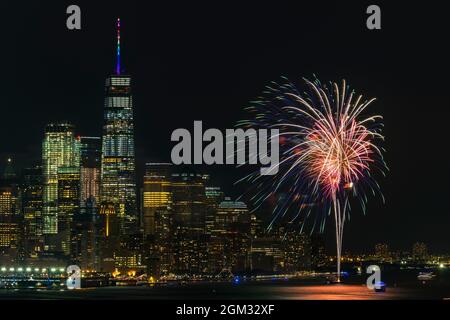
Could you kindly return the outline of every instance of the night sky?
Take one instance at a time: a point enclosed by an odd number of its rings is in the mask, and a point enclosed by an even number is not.
[[[376,242],[387,242],[394,249],[410,249],[414,241],[423,241],[435,252],[448,252],[450,217],[450,162],[447,155],[450,144],[449,78],[448,20],[439,2],[427,6],[395,1],[396,5],[378,2],[382,11],[382,30],[370,31],[365,26],[367,6],[373,2],[358,1],[353,4],[347,1],[325,2],[320,0],[315,6],[302,1],[264,3],[260,1],[251,2],[209,1],[170,2],[136,1],[44,1],[1,1],[2,24],[0,58],[2,74],[0,78],[1,101],[0,156],[15,155],[19,167],[38,161],[45,125],[52,120],[68,120],[74,123],[80,135],[101,135],[105,78],[115,70],[115,22],[119,15],[122,21],[122,64],[124,72],[133,76],[134,90],[137,160],[140,172],[145,161],[169,161],[172,144],[169,138],[175,128],[192,128],[194,120],[202,120],[205,128],[230,128],[245,115],[241,109],[261,93],[269,82],[286,76],[295,82],[315,74],[323,81],[345,79],[356,91],[378,99],[371,110],[385,117],[386,158],[390,171],[387,178],[380,181],[387,203],[371,198],[366,217],[356,209],[345,229],[344,248],[358,252],[371,250]],[[229,194],[234,195],[237,191],[232,186],[237,174],[232,166],[213,166],[206,169]],[[77,3],[82,9],[82,30],[70,32],[66,27],[66,6]],[[334,242],[331,220],[325,234],[330,245]]]

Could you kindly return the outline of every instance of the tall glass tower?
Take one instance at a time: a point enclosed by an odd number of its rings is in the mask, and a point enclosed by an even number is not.
[[[117,63],[115,73],[107,78],[105,88],[104,123],[102,140],[101,173],[100,199],[102,208],[106,208],[109,213],[128,221],[137,219],[136,194],[135,165],[134,133],[133,114],[133,106],[131,90],[131,76],[121,74],[120,59],[120,18],[117,21]]]

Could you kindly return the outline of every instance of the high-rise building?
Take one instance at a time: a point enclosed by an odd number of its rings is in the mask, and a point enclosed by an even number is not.
[[[50,235],[56,235],[58,232],[58,169],[64,167],[79,167],[80,159],[80,142],[74,135],[74,126],[66,122],[52,123],[46,126],[45,137],[43,143],[42,158],[43,164],[43,182],[44,186],[43,195],[43,234]],[[51,250],[53,248],[46,248]]]
[[[171,179],[172,163],[147,163],[143,180],[142,199],[142,224],[145,242],[147,273],[156,279],[163,275],[170,273],[171,267],[173,266],[172,259],[171,233],[172,221],[172,184]]]
[[[324,235],[322,234],[315,234],[311,235],[311,265],[313,269],[318,269],[325,266],[327,262],[327,259],[325,247],[325,242]]]
[[[80,200],[80,167],[60,167],[58,170],[58,197],[57,201],[58,207],[58,251],[62,252],[64,255],[69,256],[71,252],[71,237],[72,223],[75,215],[79,214]]]
[[[424,262],[427,260],[428,256],[428,249],[426,244],[421,242],[417,242],[413,244],[412,253],[413,259],[418,262]]]
[[[14,169],[13,163],[13,159],[10,157],[9,156],[6,160],[6,164],[2,173],[2,175],[1,179],[2,179],[5,181],[11,181],[16,179],[17,178],[16,173]]]
[[[121,73],[120,52],[120,19],[117,19],[117,61],[115,73],[106,79],[105,88],[104,121],[102,137],[101,159],[99,220],[102,226],[99,248],[100,252],[100,270],[114,270],[115,251],[119,250],[120,238],[126,235],[131,235],[136,233],[139,225],[137,209],[135,168],[133,102],[131,88],[132,80],[130,76]]]
[[[115,208],[112,204],[102,204],[100,207],[100,211],[98,217],[97,226],[96,230],[98,243],[98,255],[99,259],[98,270],[104,272],[113,272],[115,269],[115,251],[119,250],[120,241],[120,237],[123,236],[120,231],[121,219],[116,215]]]
[[[23,230],[22,225],[23,221],[22,216],[20,213],[20,199],[17,178],[13,165],[13,161],[10,157],[6,159],[6,164],[0,178],[0,263],[15,263],[23,260],[23,248],[22,244],[23,236]]]
[[[271,225],[271,228],[257,234],[251,241],[251,269],[255,272],[285,272],[292,273],[311,269],[312,263],[312,245],[310,237],[300,231],[298,223],[289,219],[281,219],[275,224]]]
[[[387,262],[391,261],[391,253],[390,253],[388,244],[384,243],[379,243],[375,245],[375,257],[377,260],[378,261],[383,262]]]
[[[283,259],[280,264],[280,268],[282,271],[291,273],[300,271],[309,270],[311,269],[312,259],[312,246],[310,237],[304,233],[300,232],[298,223],[294,221],[289,221],[284,223],[278,228],[271,233],[280,241],[283,254]]]
[[[205,192],[207,208],[205,223],[206,233],[210,235],[214,227],[217,210],[220,204],[224,199],[224,194],[220,187],[209,186],[205,186]]]
[[[2,173],[0,177],[0,187],[4,187],[6,191],[5,195],[8,195],[9,191],[11,194],[12,207],[8,207],[10,206],[6,204],[6,208],[0,209],[0,212],[11,214],[20,214],[21,210],[20,209],[20,198],[19,183],[14,166],[14,163],[12,157],[8,157],[6,160],[6,164]]]
[[[24,224],[25,252],[28,257],[35,257],[38,252],[42,251],[43,247],[42,231],[43,191],[43,187],[42,166],[33,166],[35,167],[25,168],[22,173],[21,192],[22,213],[23,213]]]
[[[100,270],[100,257],[99,244],[102,236],[103,226],[98,213],[100,190],[101,147],[101,137],[94,137],[80,136],[80,163],[79,210],[74,210],[74,213],[71,228],[71,262],[78,265],[84,270]]]
[[[6,216],[10,216],[15,215],[16,207],[16,198],[14,194],[13,188],[12,188],[8,186],[1,186],[0,193],[0,214]]]
[[[94,214],[99,203],[100,183],[101,153],[101,137],[84,137],[83,135],[80,139],[80,162],[81,166],[80,171],[80,191],[81,209],[83,213]]]
[[[110,76],[106,80],[105,91],[105,113],[102,142],[101,171],[101,177],[100,198],[102,206],[113,207],[115,215],[122,218],[122,227],[125,227],[124,220],[132,223],[137,221],[135,166],[133,104],[131,85],[132,80],[130,76],[121,74],[120,61],[120,18],[117,22],[117,60],[116,73]],[[120,230],[123,232],[127,232],[127,230]]]
[[[271,234],[265,234],[257,238],[252,239],[251,246],[251,270],[258,272],[274,272],[281,271],[284,259],[283,244],[281,240],[277,237]]]
[[[146,166],[143,182],[142,207],[142,223],[145,236],[146,235],[154,235],[157,227],[157,215],[166,212],[170,209],[172,201],[171,178],[171,168],[172,164],[168,163],[147,163]]]
[[[250,256],[251,234],[251,218],[247,207],[245,203],[238,201],[233,201],[229,198],[225,198],[218,207],[215,215],[211,231],[211,238],[208,244],[208,271],[213,274],[217,274],[226,270],[234,272],[243,271],[250,268],[249,260]]]
[[[100,270],[99,265],[100,257],[98,244],[99,246],[99,228],[98,215],[93,215],[84,213],[74,214],[71,230],[71,262],[79,266],[83,270]]]
[[[207,249],[206,218],[206,210],[205,181],[202,175],[194,173],[181,173],[172,175],[172,183],[173,215],[172,227],[174,262],[174,269],[175,273],[202,274],[207,267]]]
[[[119,247],[114,253],[114,258],[115,268],[121,272],[133,271],[134,272],[139,271],[144,272],[146,268],[143,257],[143,247],[144,241],[142,233],[137,233],[133,234],[128,234],[122,237],[120,243]]]
[[[206,198],[208,203],[217,208],[219,204],[223,201],[225,197],[223,192],[220,187],[206,186],[205,187],[205,192]]]
[[[0,262],[5,263],[13,263],[18,261],[20,249],[21,222],[20,215],[17,214],[17,198],[14,187],[3,184],[0,187]]]

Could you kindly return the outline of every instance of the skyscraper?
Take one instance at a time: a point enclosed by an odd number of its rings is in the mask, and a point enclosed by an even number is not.
[[[19,257],[20,245],[21,217],[18,213],[18,204],[17,189],[14,183],[4,175],[0,179],[0,263],[6,263],[17,262]]]
[[[173,224],[172,222],[173,234],[173,238],[172,243],[175,263],[174,268],[176,273],[201,274],[207,266],[207,236],[205,228],[206,212],[207,208],[206,204],[205,187],[205,181],[202,175],[190,172],[184,172],[186,173],[172,174]]]
[[[147,163],[143,183],[142,208],[143,213],[142,221],[143,229],[145,235],[154,235],[157,227],[157,215],[166,212],[170,209],[172,201],[171,182],[171,178],[170,174],[172,163]]]
[[[23,169],[21,188],[22,202],[22,210],[24,222],[25,248],[27,256],[35,256],[37,252],[41,251],[43,246],[42,239],[42,224],[43,196],[42,166],[35,166]]]
[[[80,200],[80,167],[60,167],[58,170],[58,237],[58,251],[64,252],[64,255],[69,256],[71,252],[70,249],[72,223],[75,215],[79,214]]]
[[[427,260],[428,256],[428,250],[426,244],[421,242],[417,242],[413,244],[412,253],[413,258],[416,262],[417,261],[423,262]]]
[[[142,224],[144,234],[147,270],[147,273],[156,279],[162,275],[169,273],[173,265],[172,261],[171,240],[171,224],[172,213],[171,208],[172,200],[171,179],[172,163],[147,163],[143,180],[142,205]]]
[[[105,107],[102,143],[101,170],[101,182],[100,195],[101,205],[107,207],[114,208],[114,214],[126,221],[137,221],[135,166],[134,134],[133,111],[133,105],[131,89],[131,77],[127,75],[122,75],[120,65],[120,18],[117,21],[117,58],[116,73],[110,76],[106,80],[105,91]]]
[[[214,216],[214,220],[211,227],[211,238],[208,244],[208,270],[214,274],[218,273],[225,270],[239,271],[243,271],[249,267],[249,259],[248,254],[250,250],[251,238],[251,217],[245,203],[238,201],[233,201],[229,198],[225,198],[218,207]]]
[[[99,268],[99,242],[101,235],[101,224],[98,213],[100,190],[101,147],[101,137],[94,137],[80,136],[80,186],[79,193],[80,210],[74,210],[74,214],[71,229],[71,262],[76,264],[83,269],[93,270]]]
[[[79,147],[79,140],[74,135],[74,126],[66,122],[52,123],[47,125],[43,145],[42,153],[44,186],[43,195],[43,234],[50,235],[54,235],[58,233],[58,170],[62,167],[79,167],[80,160]]]

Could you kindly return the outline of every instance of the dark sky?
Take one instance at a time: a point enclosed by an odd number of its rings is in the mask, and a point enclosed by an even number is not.
[[[373,95],[379,99],[371,108],[385,117],[386,159],[391,172],[381,183],[387,204],[372,198],[366,216],[355,210],[345,232],[344,247],[358,252],[372,247],[376,242],[386,241],[395,249],[409,249],[414,241],[425,241],[434,252],[448,251],[450,219],[450,162],[446,153],[449,145],[449,79],[448,20],[440,1],[415,6],[412,2],[378,3],[382,10],[382,30],[370,31],[365,28],[366,7],[373,2],[319,1],[314,6],[305,1],[273,2],[188,1],[179,2],[159,1],[1,1],[2,22],[1,69],[0,85],[1,97],[0,156],[15,154],[22,165],[40,158],[40,147],[46,123],[55,120],[66,119],[74,123],[81,135],[101,135],[104,79],[114,70],[115,46],[115,20],[119,15],[122,20],[122,64],[126,72],[134,76],[137,157],[140,168],[148,160],[170,160],[170,134],[174,129],[182,127],[191,129],[194,120],[203,120],[205,127],[229,128],[243,116],[242,108],[258,95],[270,81],[286,76],[295,81],[316,74],[322,81],[346,79],[351,86],[368,97]],[[229,193],[237,172],[231,167],[211,167],[207,169]],[[82,9],[82,31],[66,30],[66,6],[77,3]],[[333,239],[332,230],[327,230],[326,234],[331,244]]]

